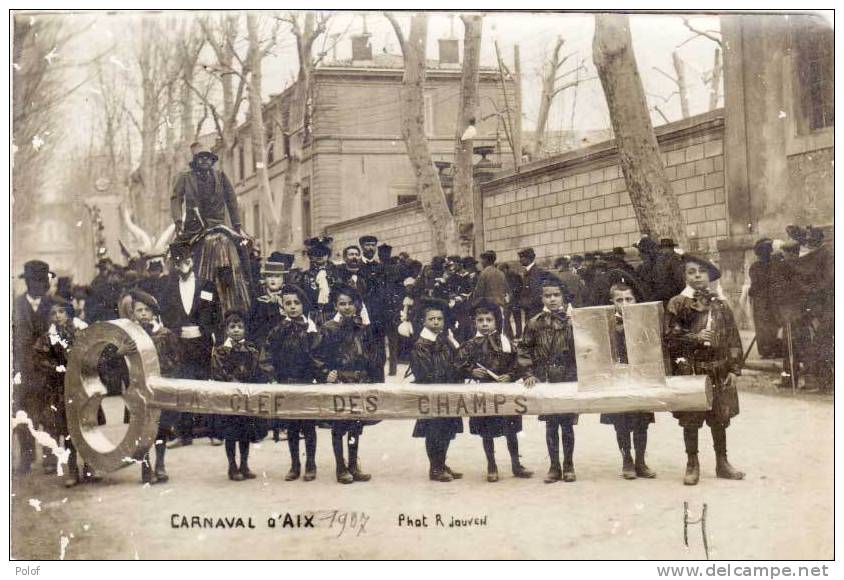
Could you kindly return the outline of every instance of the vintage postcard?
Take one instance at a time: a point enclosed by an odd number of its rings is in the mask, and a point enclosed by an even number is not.
[[[22,574],[37,575],[35,560],[803,560],[808,574],[834,555],[834,15],[830,12],[269,11],[18,11],[11,11],[11,271],[10,555]]]

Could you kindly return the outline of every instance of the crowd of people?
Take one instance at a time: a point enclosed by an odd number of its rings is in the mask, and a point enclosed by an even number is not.
[[[760,239],[753,249],[757,259],[749,269],[750,286],[748,293],[752,304],[757,350],[763,359],[783,359],[783,378],[780,386],[784,388],[801,388],[808,391],[831,391],[834,381],[834,259],[820,228],[789,226],[787,232],[789,239],[785,242],[768,238]]]
[[[639,264],[633,267],[624,248],[559,258],[549,270],[538,264],[532,247],[518,251],[518,264],[498,263],[495,251],[481,252],[479,262],[471,256],[436,256],[424,264],[367,234],[345,248],[334,248],[330,237],[307,239],[307,265],[297,266],[293,254],[275,251],[264,259],[242,242],[235,201],[224,174],[213,169],[214,153],[198,151],[189,170],[177,182],[172,205],[178,232],[165,260],[136,261],[126,268],[102,258],[97,276],[86,286],[74,286],[68,278],[56,280],[46,262],[28,261],[21,276],[28,287],[14,302],[14,411],[24,411],[34,424],[45,429],[69,451],[68,487],[97,477],[85,465],[79,466],[67,426],[63,392],[68,356],[79,333],[92,323],[120,318],[133,320],[145,329],[157,349],[162,375],[186,379],[291,384],[382,383],[398,373],[400,360],[408,363],[407,373],[416,383],[521,382],[524,387],[577,380],[571,309],[614,304],[618,311],[612,346],[618,363],[627,363],[621,308],[626,304],[658,300],[665,304],[664,341],[674,374],[706,374],[713,380],[714,398],[710,412],[674,413],[683,429],[687,461],[684,483],[692,486],[699,481],[698,432],[705,422],[712,430],[718,477],[740,479],[744,476],[727,461],[726,429],[739,409],[735,382],[744,362],[742,344],[731,308],[716,285],[721,271],[704,257],[680,252],[673,240],[644,237],[634,245]],[[205,416],[163,411],[155,444],[155,462],[148,456],[140,463],[143,484],[168,481],[165,459],[168,446],[190,446],[198,436],[224,446],[231,481],[255,478],[248,464],[250,444],[269,436],[287,442],[291,462],[285,480],[315,480],[318,428],[330,430],[338,483],[368,482],[360,457],[361,439],[371,420],[269,420],[244,416]],[[813,228],[805,237],[806,252],[784,245],[782,260],[757,244],[761,264],[751,269],[751,297],[760,314],[757,319],[759,351],[773,347],[764,306],[782,299],[777,288],[804,284],[805,298],[779,308],[790,334],[812,329],[815,341],[831,340],[831,296],[818,297],[809,277],[830,255]],[[614,426],[624,479],[656,477],[645,460],[650,413],[603,414],[600,422]],[[529,478],[533,473],[521,463],[517,434],[522,428],[521,416],[470,417],[469,432],[481,438],[490,483],[499,479],[494,440],[505,437],[514,477]],[[448,482],[463,476],[447,464],[448,443],[464,430],[462,418],[418,419],[411,436],[425,439],[431,481]],[[576,414],[543,415],[550,466],[544,482],[575,481],[574,456]],[[136,347],[132,343],[107,348],[99,360],[98,372],[110,395],[120,395],[130,382],[125,358]],[[27,429],[17,429],[22,454],[18,472],[29,472],[34,461],[34,440]],[[792,364],[832,365],[832,353],[822,364],[797,348]],[[48,452],[44,459],[45,470],[56,471],[56,456]],[[228,207],[234,231],[222,225]],[[304,439],[304,469],[300,443]]]

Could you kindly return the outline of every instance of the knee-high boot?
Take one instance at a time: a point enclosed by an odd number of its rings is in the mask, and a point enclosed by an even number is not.
[[[349,472],[344,459],[343,438],[343,434],[338,432],[332,431],[332,446],[335,458],[336,466],[336,473],[337,481],[344,484],[348,484],[353,483],[354,480],[352,476]]]
[[[737,480],[743,479],[745,474],[731,466],[727,458],[726,432],[726,428],[722,426],[711,426],[713,441],[716,457],[716,477]]]
[[[648,467],[645,461],[647,442],[647,425],[643,428],[639,427],[633,432],[633,439],[635,450],[635,472],[638,477],[649,478],[656,478],[656,473]]]
[[[631,454],[631,435],[630,431],[617,426],[616,429],[616,433],[617,443],[622,456],[623,463],[622,470],[622,477],[626,479],[636,479],[636,473],[633,458]]]
[[[371,475],[363,472],[360,468],[358,454],[360,438],[360,435],[350,434],[348,439],[349,469],[354,481],[363,482],[369,481],[371,479]]]
[[[301,471],[301,466],[299,454],[300,431],[298,427],[292,427],[287,429],[287,439],[291,462],[291,466],[289,471],[285,477],[285,481],[293,481],[299,478]]]
[[[684,485],[695,485],[699,482],[700,470],[698,458],[698,439],[699,429],[696,427],[684,427],[684,442],[687,455],[687,465],[684,480]]]

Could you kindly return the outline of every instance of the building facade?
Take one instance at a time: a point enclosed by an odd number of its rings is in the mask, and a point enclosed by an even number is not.
[[[303,128],[301,120],[291,119],[290,104],[296,84],[271,99],[263,111],[268,137],[268,168],[272,193],[276,202],[283,195],[292,195],[293,248],[276,248],[259,196],[248,124],[241,126],[232,177],[237,192],[245,230],[259,240],[265,253],[274,250],[302,251],[304,239],[325,233],[333,224],[378,212],[383,212],[417,201],[415,179],[401,133],[400,91],[403,73],[403,59],[399,56],[382,54],[368,60],[329,64],[315,68],[312,79],[312,94],[309,105],[310,125]],[[460,92],[461,66],[458,62],[429,61],[425,89],[425,122],[432,158],[436,161],[450,161],[454,157]],[[494,145],[499,157],[509,157],[510,153],[500,115],[513,100],[513,82],[502,83],[498,70],[482,69],[480,73],[479,104],[474,145]],[[299,158],[298,178],[289,193],[283,190],[291,155]]]

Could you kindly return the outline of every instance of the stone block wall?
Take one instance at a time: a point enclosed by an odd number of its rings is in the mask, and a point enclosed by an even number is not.
[[[609,250],[616,246],[628,248],[639,239],[640,233],[621,170],[613,140],[523,166],[518,173],[508,173],[483,184],[485,249],[495,250],[502,260],[515,260],[519,248],[532,246],[541,261],[562,255],[597,250]],[[657,135],[668,178],[677,197],[686,225],[691,248],[709,252],[715,251],[717,239],[728,236],[724,180],[723,121],[722,110],[717,110],[657,128]]]
[[[414,202],[379,212],[333,224],[324,229],[325,234],[334,238],[333,246],[334,252],[332,259],[341,260],[342,249],[350,245],[358,245],[358,239],[361,235],[368,234],[376,236],[380,243],[387,243],[393,247],[393,255],[397,256],[402,251],[408,252],[412,258],[427,263],[433,255],[433,245],[430,227],[423,213],[420,202]]]

